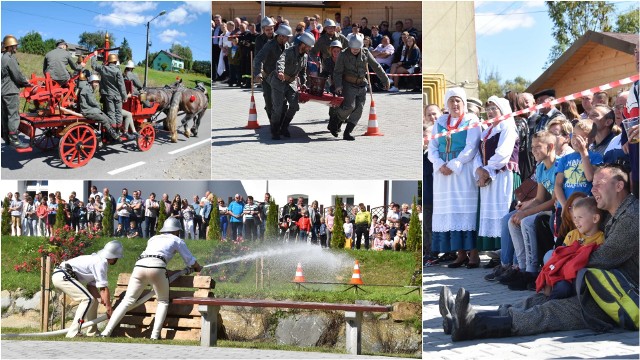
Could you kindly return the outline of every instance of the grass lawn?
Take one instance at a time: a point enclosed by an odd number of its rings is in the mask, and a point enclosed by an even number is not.
[[[165,72],[149,69],[148,74],[148,87],[161,87],[165,85],[169,85],[175,82],[177,76],[183,79],[183,85],[188,88],[194,88],[197,82],[202,82],[207,90],[209,99],[211,99],[211,79],[201,74],[186,73],[182,74],[173,72]],[[20,64],[20,68],[25,77],[30,78],[33,72],[39,77],[43,76],[42,67],[44,60],[44,56],[24,53],[17,53],[16,56]],[[144,67],[137,67],[133,70],[138,76],[141,82],[144,80]],[[122,71],[124,71],[124,64],[120,66]],[[87,69],[90,69],[90,64],[87,64]],[[209,101],[209,108],[211,108],[211,101]],[[22,109],[24,104],[22,102],[20,109]]]
[[[285,300],[353,303],[356,300],[367,300],[381,304],[391,304],[398,301],[421,303],[421,295],[419,291],[408,293],[412,288],[406,288],[416,267],[416,256],[410,252],[339,250],[321,250],[314,246],[312,252],[293,255],[286,255],[287,244],[278,243],[269,246],[273,248],[282,247],[284,256],[264,257],[264,288],[256,289],[256,260],[250,260],[204,269],[203,274],[211,275],[216,282],[215,294],[219,297],[246,298],[269,298]],[[43,237],[2,237],[1,266],[1,289],[14,290],[22,287],[30,295],[40,290],[40,272],[38,266],[29,273],[15,271],[13,266],[22,262],[37,257],[38,246],[46,241]],[[118,273],[131,273],[138,256],[146,248],[146,239],[120,239],[125,249],[125,257],[109,268],[108,274],[110,290],[114,291]],[[234,257],[221,246],[215,246],[211,241],[199,240],[187,240],[188,247],[202,266]],[[305,284],[306,289],[291,283],[295,275],[297,262],[302,262],[306,281],[319,281],[339,283],[348,283],[351,277],[355,258],[359,261],[361,274],[364,282],[363,291],[345,290],[348,286],[333,284]],[[99,238],[88,248],[86,253],[97,252],[112,238]],[[180,269],[185,267],[181,257],[177,254],[169,264],[168,269]],[[243,249],[238,255],[247,255],[253,252],[249,249]],[[384,285],[397,285],[397,287],[371,286],[375,284]],[[334,267],[328,263],[340,259]]]

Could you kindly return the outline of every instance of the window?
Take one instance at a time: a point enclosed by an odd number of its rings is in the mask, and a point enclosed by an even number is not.
[[[341,198],[343,203],[346,203],[348,207],[354,205],[354,200],[355,196],[353,195],[338,195],[337,197]],[[331,206],[333,206],[335,205],[336,197],[337,196],[332,196],[332,201]]]

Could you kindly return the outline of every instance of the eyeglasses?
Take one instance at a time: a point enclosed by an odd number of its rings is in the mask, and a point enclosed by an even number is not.
[[[501,110],[498,107],[494,106],[485,107],[487,112],[491,111],[492,112]]]

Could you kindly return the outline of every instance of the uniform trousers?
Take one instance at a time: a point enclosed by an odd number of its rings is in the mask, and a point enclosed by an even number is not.
[[[91,321],[97,317],[98,300],[94,298],[84,284],[77,280],[70,277],[61,269],[56,269],[52,276],[52,281],[53,285],[75,301],[79,302],[79,304],[72,323],[65,337],[71,338],[75,337],[80,331],[81,325],[81,321]],[[97,332],[97,325],[92,325],[87,331],[87,336],[94,336]]]
[[[19,94],[2,94],[2,120],[1,129],[3,135],[10,133],[17,133],[20,121],[19,112]]]
[[[298,94],[294,89],[289,86],[283,91],[273,88],[272,89],[272,104],[273,106],[272,115],[270,119],[271,129],[271,134],[279,134],[282,130],[287,129],[292,120],[299,108]],[[288,103],[288,109],[286,108]]]
[[[340,122],[348,122],[356,126],[362,114],[364,105],[366,100],[367,88],[366,84],[360,85],[355,85],[347,82],[343,82],[343,93],[344,99],[342,105],[337,110],[337,115]]]
[[[110,119],[112,124],[117,124],[118,126],[122,124],[123,120],[122,111],[122,101],[120,96],[106,95],[102,95],[104,112]]]

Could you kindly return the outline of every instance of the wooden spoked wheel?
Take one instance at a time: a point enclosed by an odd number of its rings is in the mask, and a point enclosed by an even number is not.
[[[93,128],[84,124],[78,124],[76,125],[72,125],[66,129],[60,139],[59,148],[59,152],[60,158],[64,164],[71,168],[75,168],[83,166],[87,164],[96,152],[97,146],[97,138]]]
[[[43,151],[49,151],[59,146],[60,139],[59,132],[60,129],[55,127],[48,127],[46,128],[41,128],[40,131],[42,132],[35,137],[33,142],[35,146],[39,149]]]
[[[140,151],[148,151],[152,146],[155,139],[155,128],[150,124],[145,124],[141,126],[138,132],[140,135],[136,142],[137,146]]]

